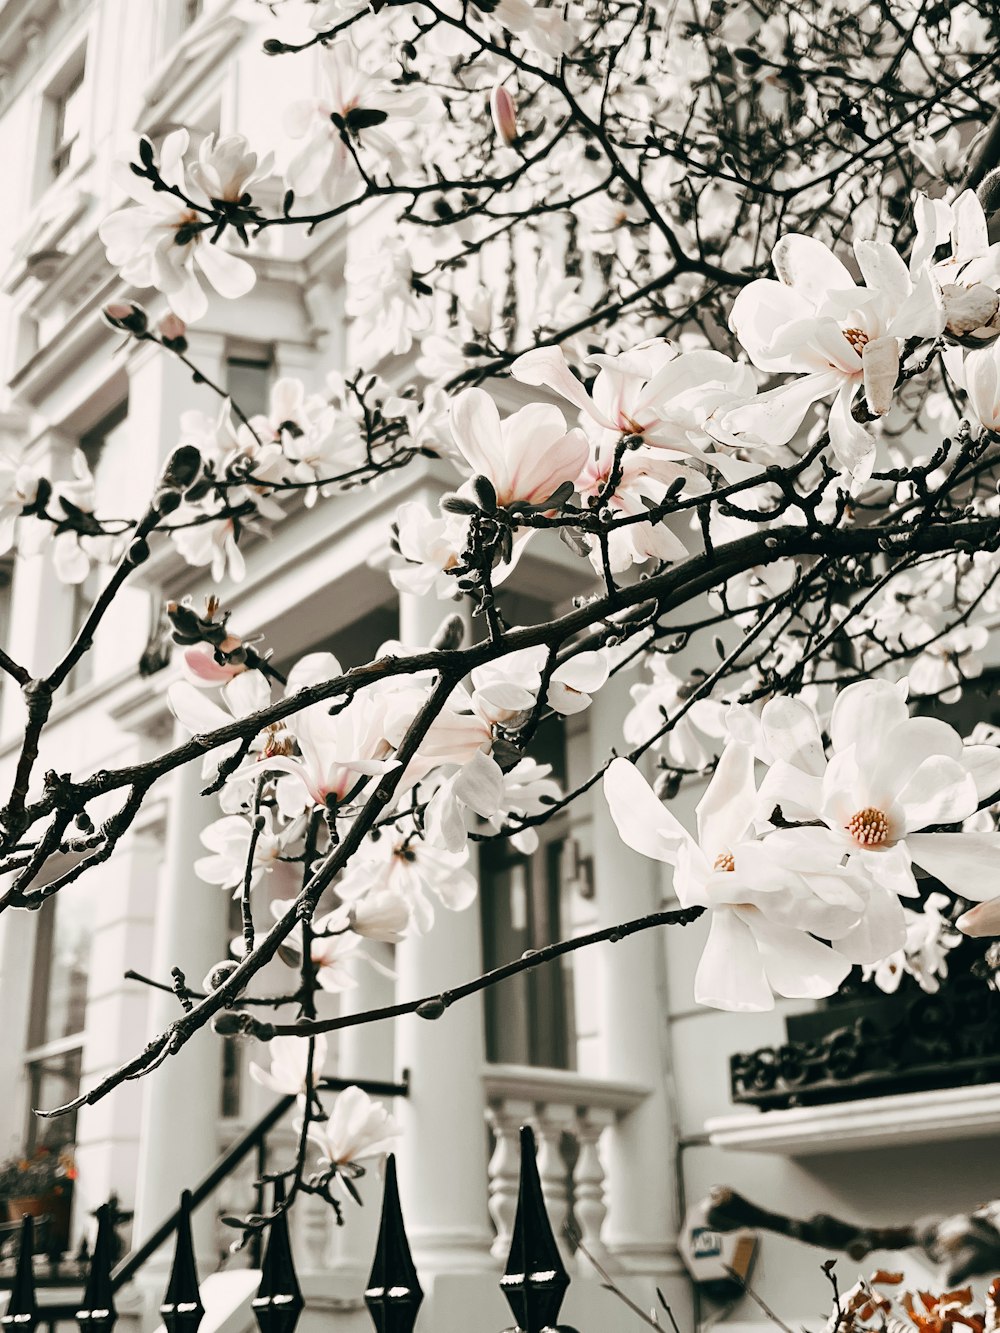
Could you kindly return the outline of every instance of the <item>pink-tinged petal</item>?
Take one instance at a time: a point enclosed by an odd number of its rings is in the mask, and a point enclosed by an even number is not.
[[[751,926],[760,954],[768,983],[778,994],[791,998],[820,998],[834,994],[851,970],[851,964],[844,956],[802,931],[768,921],[759,914],[755,914]]]
[[[996,895],[1000,884],[1000,833],[917,833],[908,836],[907,843],[914,863],[938,880],[957,896],[978,901],[986,900]]]
[[[862,356],[865,396],[868,407],[877,416],[884,416],[891,407],[899,370],[899,342],[895,336],[886,336],[869,342],[864,348]]]
[[[865,910],[856,925],[835,941],[835,948],[853,964],[869,964],[878,962],[903,947],[906,937],[906,921],[902,904],[895,892],[874,880]]]
[[[573,404],[603,427],[614,430],[618,428],[615,423],[598,411],[585,387],[571,370],[561,349],[555,347],[536,348],[518,357],[510,366],[510,372],[513,378],[524,384],[546,387]]]
[[[932,756],[922,762],[898,794],[897,803],[902,810],[907,834],[930,827],[958,823],[973,813],[978,804],[974,780],[959,762],[938,756]]]
[[[825,244],[814,238],[798,233],[788,233],[780,238],[772,250],[772,263],[780,281],[791,287],[814,305],[820,305],[831,291],[841,291],[856,288],[856,283],[844,265]]]
[[[697,1003],[734,1012],[764,1012],[774,1008],[774,1000],[755,939],[750,929],[733,909],[724,908],[712,913],[709,934],[695,977],[694,996]]]
[[[1000,897],[994,897],[978,904],[959,917],[956,923],[958,929],[968,936],[979,938],[994,937],[1000,935]]]
[[[764,738],[773,756],[812,776],[821,776],[826,766],[825,753],[815,712],[802,700],[779,695],[766,703],[761,714],[761,725]]]
[[[195,249],[196,260],[214,289],[226,299],[237,299],[247,294],[253,287],[256,281],[256,271],[247,261],[223,249],[218,245],[203,242]]]
[[[699,841],[710,862],[718,855],[730,851],[746,837],[754,817],[757,801],[753,754],[751,748],[732,741],[723,750],[710,783],[697,807]]]
[[[590,446],[582,431],[574,429],[567,432],[565,420],[559,409],[549,404],[531,404],[519,410],[503,422],[502,433],[506,480],[503,487],[497,487],[503,501],[521,500],[537,503],[546,501],[565,481],[575,483],[588,462]]]
[[[499,412],[492,398],[484,390],[474,388],[466,390],[453,399],[450,408],[450,423],[456,445],[475,474],[486,476],[499,491],[506,477]]]
[[[634,850],[650,858],[674,864],[679,847],[690,840],[689,835],[672,814],[665,809],[635,765],[623,758],[615,758],[605,772],[603,787],[610,812],[623,841]]]
[[[223,685],[245,669],[244,667],[217,663],[212,648],[206,644],[199,644],[185,649],[182,658],[182,667],[186,677],[191,683],[204,687]]]

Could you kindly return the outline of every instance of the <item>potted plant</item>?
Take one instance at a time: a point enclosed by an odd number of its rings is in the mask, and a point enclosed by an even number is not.
[[[68,1247],[73,1183],[76,1177],[76,1170],[72,1156],[67,1148],[39,1146],[28,1156],[13,1157],[0,1164],[0,1197],[5,1203],[9,1221],[17,1221],[25,1214],[47,1218],[48,1226],[44,1247],[50,1255],[62,1253]]]

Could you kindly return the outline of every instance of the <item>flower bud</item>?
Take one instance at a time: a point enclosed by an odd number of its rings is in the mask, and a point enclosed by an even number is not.
[[[499,83],[493,89],[490,96],[490,109],[497,136],[506,147],[514,146],[519,137],[517,125],[515,106],[512,95]]]
[[[144,334],[147,330],[148,322],[146,313],[141,306],[133,302],[113,302],[105,306],[102,310],[102,315],[105,320],[112,328],[138,335]]]
[[[183,352],[187,349],[186,330],[186,324],[175,314],[170,312],[161,319],[157,327],[161,340],[168,349],[178,352]]]
[[[236,961],[231,959],[221,961],[212,967],[204,979],[202,984],[205,990],[210,991],[218,990],[229,978],[239,965]]]

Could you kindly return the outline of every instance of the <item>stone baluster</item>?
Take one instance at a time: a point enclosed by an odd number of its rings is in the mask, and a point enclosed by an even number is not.
[[[552,1228],[564,1260],[570,1256],[570,1250],[566,1233],[566,1224],[570,1214],[569,1169],[563,1151],[563,1134],[573,1129],[574,1115],[571,1107],[554,1104],[540,1106],[534,1120],[537,1142],[537,1166],[543,1194]]]
[[[491,1248],[492,1255],[501,1260],[506,1259],[510,1246],[518,1194],[520,1160],[519,1127],[530,1120],[533,1108],[528,1102],[506,1101],[487,1109],[487,1121],[494,1136],[495,1146],[488,1165],[489,1193],[488,1207],[497,1233]]]
[[[597,1271],[586,1256],[592,1256],[606,1271],[615,1269],[615,1263],[604,1245],[601,1234],[607,1210],[605,1195],[605,1173],[599,1150],[599,1142],[605,1129],[614,1124],[615,1114],[611,1109],[585,1108],[578,1113],[574,1131],[578,1147],[578,1154],[573,1173],[573,1209],[579,1236],[586,1253],[577,1252],[578,1271],[585,1275],[598,1276]]]

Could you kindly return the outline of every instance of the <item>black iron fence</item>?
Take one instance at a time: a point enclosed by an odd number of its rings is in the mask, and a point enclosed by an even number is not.
[[[42,1325],[53,1333],[58,1323],[75,1320],[82,1333],[111,1333],[117,1318],[115,1294],[172,1231],[176,1234],[174,1257],[160,1313],[168,1333],[196,1333],[204,1315],[190,1224],[195,1192],[185,1191],[175,1215],[143,1246],[115,1268],[116,1242],[113,1207],[107,1203],[97,1210],[98,1227],[83,1298],[78,1306],[38,1304],[33,1261],[35,1218],[26,1215],[21,1222],[20,1248],[7,1311],[0,1319],[2,1333],[34,1333]],[[522,1128],[518,1204],[507,1263],[499,1285],[517,1323],[505,1333],[576,1333],[556,1322],[570,1282],[547,1214],[539,1178],[532,1129]],[[406,1235],[397,1186],[394,1156],[387,1157],[380,1226],[374,1260],[364,1299],[377,1333],[414,1333],[423,1294]],[[282,1181],[273,1182],[272,1207],[278,1211],[268,1230],[261,1261],[261,1281],[251,1307],[261,1333],[292,1333],[305,1306],[292,1255]],[[281,1118],[276,1105],[272,1124]]]

